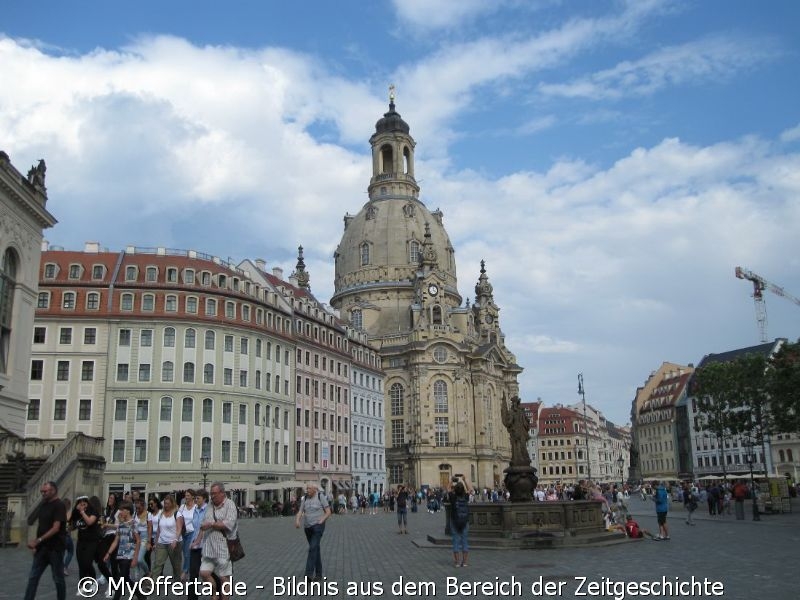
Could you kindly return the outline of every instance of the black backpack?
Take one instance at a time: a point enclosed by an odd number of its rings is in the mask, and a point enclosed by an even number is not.
[[[452,520],[455,528],[460,531],[467,525],[469,517],[468,499],[464,497],[457,497],[453,509],[453,515]]]

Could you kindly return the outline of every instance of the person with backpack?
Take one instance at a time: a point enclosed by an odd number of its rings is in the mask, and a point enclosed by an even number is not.
[[[400,485],[396,496],[397,512],[397,518],[399,530],[398,534],[408,534],[407,521],[407,515],[409,498],[409,494],[404,485]]]
[[[670,498],[663,481],[658,483],[657,488],[653,497],[655,504],[657,519],[659,527],[659,535],[653,539],[657,541],[670,540],[666,521],[669,508]]]
[[[468,543],[469,515],[469,495],[474,490],[465,476],[455,476],[452,480],[448,493],[448,499],[451,509],[450,527],[452,540],[454,564],[455,567],[464,567],[468,566],[469,547]]]

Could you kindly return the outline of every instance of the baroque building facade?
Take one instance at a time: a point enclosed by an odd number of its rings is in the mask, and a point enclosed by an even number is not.
[[[455,251],[444,228],[442,211],[430,211],[419,198],[420,188],[415,177],[414,143],[409,126],[397,112],[391,97],[388,111],[378,122],[370,141],[372,152],[372,175],[368,187],[368,200],[355,216],[344,216],[345,230],[335,253],[335,291],[330,303],[356,328],[364,330],[381,355],[386,377],[386,460],[390,484],[446,486],[454,474],[467,474],[478,487],[499,486],[510,455],[509,438],[501,424],[500,403],[518,393],[517,378],[522,369],[506,345],[492,288],[482,261],[472,306],[465,302],[458,288]]]
[[[47,211],[47,191],[45,185],[45,164],[43,159],[24,176],[12,165],[7,154],[0,150],[0,430],[0,434],[9,434],[20,439],[24,434],[26,412],[31,334],[33,328],[43,230],[53,226],[57,220]]]
[[[295,344],[292,334],[293,307],[271,287],[261,285],[247,273],[216,258],[196,252],[129,247],[120,252],[109,252],[90,242],[82,252],[47,250],[42,252],[39,288],[30,364],[25,438],[50,442],[54,448],[73,430],[104,440],[105,484],[109,492],[128,489],[171,490],[197,486],[202,481],[201,458],[208,458],[207,480],[222,479],[232,488],[249,489],[266,476],[283,480],[294,476],[294,397],[293,383]]]

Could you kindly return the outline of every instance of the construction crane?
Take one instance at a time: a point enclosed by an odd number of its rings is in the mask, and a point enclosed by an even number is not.
[[[762,277],[746,269],[739,267],[735,267],[735,274],[737,278],[749,280],[753,283],[753,296],[755,304],[756,318],[762,342],[768,342],[767,331],[767,315],[765,302],[763,296],[763,291],[768,290],[777,295],[783,297],[800,306],[800,300],[787,292],[783,288],[772,283],[766,280]]]

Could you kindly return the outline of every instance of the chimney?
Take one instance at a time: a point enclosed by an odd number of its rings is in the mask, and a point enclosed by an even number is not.
[[[85,242],[84,253],[99,253],[100,247],[99,242]]]
[[[273,267],[273,276],[281,280],[283,280],[283,269],[280,267]]]
[[[41,246],[41,251],[44,252],[48,251],[49,249],[49,243],[46,239],[42,239]]]
[[[259,270],[264,271],[266,266],[266,262],[264,259],[258,258],[254,261]]]

